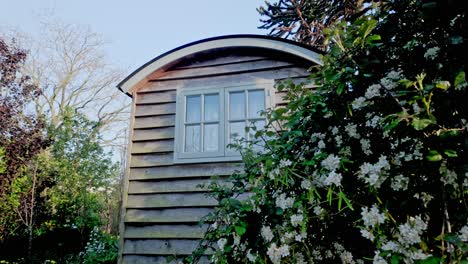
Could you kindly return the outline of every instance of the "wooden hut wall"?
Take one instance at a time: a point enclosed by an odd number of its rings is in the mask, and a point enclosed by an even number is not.
[[[308,75],[307,67],[285,60],[273,59],[267,56],[236,55],[230,56],[188,61],[160,73],[155,73],[149,77],[148,84],[133,93],[133,110],[129,167],[124,187],[123,216],[121,259],[121,263],[166,263],[166,256],[176,255],[182,257],[191,253],[203,235],[206,225],[199,225],[200,219],[212,210],[216,204],[215,200],[207,196],[207,188],[200,188],[200,184],[209,183],[212,176],[227,176],[243,168],[240,162],[227,162],[184,164],[174,164],[174,138],[177,89],[186,89],[213,86],[225,87],[243,83],[254,83],[269,80],[281,80],[289,78],[301,79]],[[273,101],[280,105],[284,103],[281,93],[277,93]]]

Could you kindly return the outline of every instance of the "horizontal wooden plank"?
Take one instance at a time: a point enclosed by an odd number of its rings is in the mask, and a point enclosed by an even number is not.
[[[125,239],[124,244],[123,250],[123,254],[134,254],[157,255],[190,255],[192,251],[196,249],[199,243],[199,240],[179,239],[140,239],[142,240]]]
[[[123,255],[122,262],[122,264],[180,264],[183,259],[179,258],[173,259],[169,262],[166,256],[156,256],[134,255]],[[211,262],[208,257],[204,256],[203,255],[197,263],[200,264],[207,264],[211,263]]]
[[[192,88],[197,89],[209,86],[218,86],[223,87],[232,86],[236,86],[243,83],[262,83],[273,80],[278,79],[292,78],[298,76],[305,76],[309,75],[307,69],[298,67],[290,68],[257,72],[245,73],[236,75],[222,76],[217,76],[206,78],[180,80],[157,82],[150,82],[138,91],[157,91],[161,89],[169,89],[167,88],[176,89],[185,88],[189,89]]]
[[[198,223],[202,218],[214,210],[211,208],[173,208],[171,209],[152,210],[132,209],[127,209],[125,216],[125,222],[130,223]]]
[[[153,238],[162,239],[169,238],[188,239],[192,239],[203,238],[204,234],[207,229],[208,225],[201,225],[195,224],[191,225],[183,224],[179,224],[175,225],[173,224],[167,225],[159,225],[137,226],[130,226],[128,224],[125,228],[124,238]]]
[[[156,104],[140,105],[136,105],[135,108],[135,115],[136,117],[145,116],[162,115],[167,114],[174,114],[176,110],[176,104],[174,103],[166,103],[162,104]]]
[[[170,152],[174,151],[174,140],[170,139],[168,140],[147,141],[139,142],[135,142],[132,144],[131,151],[132,154],[150,153],[165,152]]]
[[[150,93],[137,93],[136,100],[136,104],[143,104],[160,103],[164,103],[175,102],[176,100],[176,94],[177,96],[176,90],[171,90],[167,91]]]
[[[130,165],[131,168],[140,167],[162,166],[170,165],[173,164],[173,153],[171,152],[172,153],[168,153],[160,154],[162,153],[154,154],[132,155]]]
[[[243,167],[243,163],[212,163],[210,164],[189,164],[169,166],[165,167],[145,168],[138,169],[134,168],[130,170],[130,180],[169,179],[181,178],[194,177],[201,177],[224,176],[233,174],[236,171],[242,171]]]
[[[211,76],[215,74],[218,75],[236,74],[240,72],[261,71],[267,69],[290,66],[289,67],[295,66],[288,62],[272,60],[264,59],[266,60],[246,61],[233,64],[218,65],[206,67],[194,68],[182,69],[165,72],[163,76],[149,76],[148,80],[165,80],[169,79],[190,78],[199,78],[203,76]]]
[[[218,204],[216,200],[205,193],[192,193],[178,194],[171,193],[173,194],[139,194],[141,195],[129,194],[128,197],[127,204],[127,208],[167,208],[174,207],[211,206],[215,206]]]
[[[175,67],[171,68],[171,70],[178,69],[190,68],[207,67],[219,65],[231,64],[235,63],[244,62],[255,60],[267,59],[263,56],[255,56],[237,55],[235,56],[225,56],[213,58],[207,58],[195,60],[191,60],[191,61],[186,60],[181,64],[175,66]]]
[[[152,140],[168,139],[172,139],[174,138],[175,128],[173,127],[167,127],[163,128],[146,129],[142,130],[134,130],[133,133],[133,141]]]
[[[135,129],[144,128],[154,128],[163,127],[174,126],[175,124],[175,114],[169,114],[167,115],[150,116],[146,117],[135,117],[134,123],[134,127]]]
[[[210,183],[214,182],[225,185],[230,184],[221,180],[214,180],[207,178],[203,179],[193,179],[171,180],[147,181],[130,181],[129,186],[128,193],[131,194],[156,193],[163,193],[186,192],[198,192],[207,191],[209,187]]]

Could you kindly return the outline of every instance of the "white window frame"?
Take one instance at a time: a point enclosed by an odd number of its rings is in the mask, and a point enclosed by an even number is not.
[[[274,90],[274,80],[255,83],[241,84],[229,86],[220,86],[178,89],[177,93],[175,135],[174,163],[196,163],[207,162],[230,161],[238,161],[242,159],[240,153],[233,150],[227,147],[229,136],[228,118],[229,112],[229,92],[264,89],[265,93],[265,110],[273,106]],[[184,130],[186,115],[185,111],[186,107],[186,96],[205,94],[214,94],[219,93],[219,128],[218,141],[219,151],[215,152],[184,152],[185,142]],[[204,136],[201,131],[201,136],[200,147],[203,148],[203,140]],[[245,104],[248,112],[248,101],[246,99]],[[202,109],[201,117],[202,121],[204,114]],[[202,98],[201,104],[203,109],[204,103]],[[200,120],[201,128],[204,124]],[[248,114],[246,111],[246,121]]]

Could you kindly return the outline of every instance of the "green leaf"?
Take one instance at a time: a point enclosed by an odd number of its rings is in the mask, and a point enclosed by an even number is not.
[[[437,264],[442,263],[441,260],[443,260],[439,257],[430,257],[420,261],[419,263],[424,264]]]
[[[462,85],[466,84],[465,73],[466,72],[463,71],[459,72],[455,78],[454,84],[455,88],[459,88]]]
[[[354,209],[349,199],[343,194],[343,199],[349,208],[353,211],[354,211]]]
[[[384,127],[384,129],[385,131],[389,131],[396,127],[402,120],[398,118],[394,120],[390,123]]]
[[[436,83],[436,87],[440,89],[447,90],[451,85],[449,81],[439,81]]]
[[[343,198],[343,194],[340,190],[338,197],[338,210],[341,211],[342,202]]]
[[[412,121],[412,126],[417,130],[422,130],[428,126],[428,125],[436,123],[432,120],[430,119],[420,119],[415,117]]]
[[[330,205],[331,205],[332,199],[333,190],[330,186],[327,193],[327,200],[328,200]]]
[[[239,234],[237,235],[242,236],[244,233],[245,235],[246,229],[244,226],[235,226],[235,230],[236,234]]]
[[[426,154],[426,158],[428,161],[435,162],[442,160],[442,155],[440,154],[435,150],[430,150],[428,154],[427,156]]]
[[[447,150],[444,150],[445,155],[449,157],[458,157],[457,152],[455,150],[449,149],[445,149]]]
[[[374,42],[379,41],[381,40],[381,36],[379,35],[373,35],[369,36],[366,40],[367,45],[368,44],[372,44]]]
[[[401,258],[397,255],[393,255],[391,259],[391,264],[398,264],[400,263],[399,259]]]

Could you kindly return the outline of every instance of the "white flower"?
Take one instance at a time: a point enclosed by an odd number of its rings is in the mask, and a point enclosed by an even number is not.
[[[437,56],[437,55],[440,50],[440,48],[438,47],[433,47],[431,48],[430,48],[425,52],[424,57],[425,58],[429,60],[429,59],[434,60]]]
[[[322,253],[321,255],[321,250],[319,249],[314,249],[313,251],[312,249],[312,253],[311,251],[313,259],[318,260],[323,260]],[[332,255],[331,251],[328,250],[327,252],[330,252]]]
[[[248,249],[248,250],[246,254],[247,259],[251,262],[255,262],[256,258],[256,256],[255,256],[251,253],[251,249]]]
[[[424,254],[420,248],[419,250],[411,252],[410,255],[411,259],[416,260],[422,260],[427,258],[431,256],[430,254]]]
[[[320,140],[318,143],[317,147],[320,149],[324,149],[326,146],[323,140]]]
[[[327,186],[331,186],[333,184],[336,186],[341,186],[342,175],[339,173],[335,173],[337,172],[333,171],[328,174],[328,175],[325,179],[323,183],[323,185]]]
[[[419,114],[422,110],[421,106],[420,108],[417,102],[416,101],[413,105],[412,103],[412,106],[414,113],[418,114],[418,112]]]
[[[387,156],[381,156],[376,164],[371,164],[367,162],[360,166],[360,169],[358,177],[363,180],[370,185],[378,189],[388,176],[388,170],[390,169],[390,165],[386,157]]]
[[[383,224],[385,221],[385,214],[379,212],[379,210],[376,204],[375,203],[369,211],[369,207],[364,207],[361,209],[362,211],[361,213],[363,222],[366,227],[374,227],[379,224]]]
[[[380,116],[376,115],[371,118],[367,118],[369,119],[366,121],[366,126],[368,127],[377,128],[377,127],[381,121],[383,119]]]
[[[370,144],[370,140],[368,139],[362,139],[360,140],[361,146],[361,148],[364,153],[364,154],[369,155],[371,155],[373,153],[371,149],[369,148],[371,147]]]
[[[417,193],[412,197],[414,197],[421,200],[423,203],[424,207],[427,207],[428,203],[434,198],[433,196],[425,192],[424,192],[419,193],[421,194]]]
[[[289,246],[287,245],[283,245],[279,247],[276,246],[276,243],[272,243],[269,248],[268,247],[267,253],[270,259],[274,264],[278,264],[281,262],[281,258],[284,257],[289,256]]]
[[[304,179],[301,183],[301,188],[306,189],[304,190],[308,190],[312,188],[312,182],[310,180],[306,179]]]
[[[293,214],[295,215],[291,215],[290,219],[292,226],[296,227],[297,226],[301,225],[303,221],[303,215],[301,214]]]
[[[398,85],[398,81],[404,78],[401,71],[390,71],[387,75],[387,76],[381,79],[380,82],[384,87],[390,90],[391,90],[397,87]]]
[[[274,237],[274,236],[270,227],[266,226],[262,226],[261,231],[261,235],[266,242],[270,242]]]
[[[339,251],[343,251],[345,250],[343,246],[344,245],[339,244],[341,243],[335,242],[334,241],[333,245],[336,251],[341,252]]]
[[[375,237],[372,232],[371,232],[366,229],[361,229],[360,231],[362,236],[365,238],[370,239],[368,240],[374,241]]]
[[[279,168],[288,167],[293,163],[289,160],[285,160],[284,159],[280,160]]]
[[[468,226],[466,225],[464,226],[463,226],[461,230],[459,232],[459,236],[460,240],[464,242],[468,242]]]
[[[273,180],[280,174],[280,172],[279,168],[274,168],[276,169],[271,170],[268,175],[269,178]]]
[[[397,236],[400,243],[404,245],[410,245],[418,243],[422,242],[421,241],[420,235],[421,235],[423,231],[427,229],[427,224],[422,220],[420,216],[416,216],[418,217],[410,217],[410,218],[407,223],[403,224],[398,227],[399,232]]]
[[[226,238],[222,238],[218,240],[217,243],[218,246],[221,251],[224,251],[224,248],[227,242],[227,239]]]
[[[234,237],[233,241],[233,245],[236,246],[240,244],[240,236],[236,235],[238,234],[233,234],[233,239]]]
[[[398,175],[392,180],[391,184],[391,188],[396,191],[403,190],[403,191],[407,190],[409,182],[409,178],[405,177],[402,175]]]
[[[365,93],[365,98],[370,99],[377,97],[381,95],[380,91],[381,87],[379,84],[376,84],[369,86]]]
[[[342,142],[342,137],[340,135],[336,135],[338,136],[335,136],[335,142],[337,146],[341,146]]]
[[[361,97],[356,98],[352,103],[352,108],[356,110],[358,110],[365,106],[366,106],[366,98],[361,96]]]
[[[383,243],[382,247],[380,248],[385,251],[400,252],[399,247],[399,245],[393,241],[390,241]]]
[[[295,253],[296,264],[305,264],[308,262],[306,262],[303,254],[299,252]]]
[[[348,134],[349,137],[359,139],[360,137],[360,136],[357,132],[357,125],[351,123],[345,126],[345,130]]]
[[[379,251],[375,251],[374,259],[373,260],[373,264],[387,264],[387,262],[380,256],[380,252]]]
[[[337,135],[339,131],[338,127],[334,126],[331,130],[331,131],[333,135]]]
[[[307,234],[303,232],[303,233],[295,235],[295,241],[301,242],[302,241],[307,237]]]
[[[439,170],[442,175],[442,176],[440,180],[445,184],[443,185],[452,185],[455,189],[458,188],[457,177],[457,176],[456,172],[451,170],[447,169],[446,164],[446,162],[443,162]]]
[[[292,197],[287,197],[286,194],[282,193],[277,197],[275,203],[276,201],[276,206],[281,208],[284,210],[289,209],[287,208],[292,208],[292,207],[294,203],[294,198]]]
[[[330,171],[334,171],[338,169],[340,164],[340,159],[339,157],[334,155],[335,154],[331,154],[321,162],[322,167],[323,167]]]
[[[315,206],[313,209],[314,214],[318,216],[322,214],[323,210],[320,206]]]
[[[347,251],[343,251],[340,255],[340,258],[343,264],[349,264],[354,263],[353,258],[353,254],[352,256],[351,252]]]

